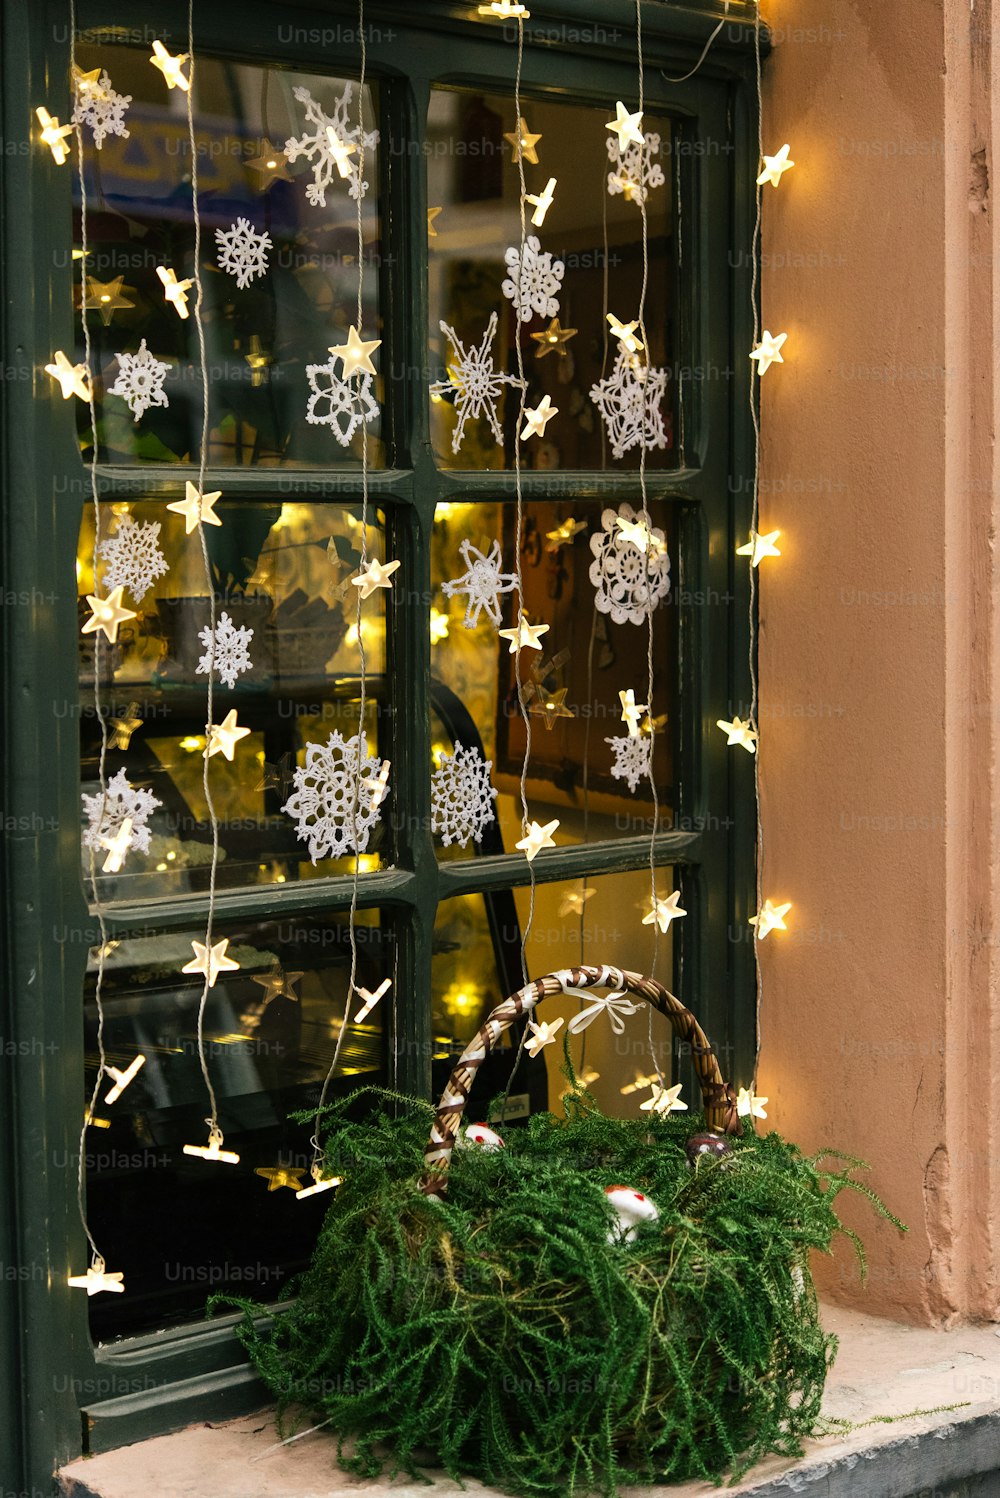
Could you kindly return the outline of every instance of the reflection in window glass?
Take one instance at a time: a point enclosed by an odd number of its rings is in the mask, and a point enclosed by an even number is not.
[[[654,700],[648,704],[647,625],[618,622],[595,607],[595,586],[589,573],[595,560],[591,537],[600,545],[612,515],[593,502],[525,501],[521,564],[525,611],[531,622],[548,627],[537,648],[520,650],[520,672],[532,732],[527,787],[530,814],[542,823],[558,817],[557,844],[650,835],[655,817],[648,773],[643,768],[651,720],[655,725],[652,765],[658,796],[658,827],[668,828],[676,798],[670,716],[676,655],[676,612],[670,587],[653,610],[655,675]],[[510,852],[521,835],[520,777],[527,737],[515,681],[516,658],[484,610],[473,628],[464,627],[466,597],[445,595],[442,585],[466,570],[460,547],[467,537],[485,555],[493,537],[502,537],[503,570],[514,573],[515,513],[513,505],[443,503],[437,508],[432,547],[434,598],[431,626],[432,696],[435,758],[449,752],[452,740],[477,743],[492,762],[500,840],[495,825],[488,829],[478,851]],[[639,717],[639,745],[630,742],[619,693],[632,690],[635,704],[651,709]],[[675,558],[669,506],[651,503],[653,528],[664,531],[664,545]],[[514,627],[516,592],[502,595],[502,629]],[[471,841],[463,851],[456,843],[439,849],[441,858],[473,856],[477,848]],[[641,569],[642,560],[634,547],[620,547],[622,557],[632,551]]]
[[[516,338],[520,338],[530,408],[547,396],[558,411],[543,435],[522,445],[522,464],[544,470],[639,466],[637,445],[616,456],[590,389],[614,374],[619,347],[605,319],[610,312],[626,323],[637,317],[643,273],[641,215],[626,164],[610,162],[604,149],[610,108],[521,98],[527,131],[524,161],[527,193],[540,198],[553,177],[557,184],[541,225],[532,223],[533,206],[528,203],[526,233],[538,238],[540,253],[564,264],[562,283],[552,293],[558,302],[557,327],[547,309],[519,322],[501,288],[509,273],[505,251],[520,244],[519,172],[511,148],[517,137],[511,98],[440,88],[432,93],[428,125],[428,204],[438,209],[429,243],[429,340],[436,385],[446,388],[457,353],[439,326],[442,320],[454,330],[466,351],[480,349],[492,314],[499,316],[491,357],[499,375],[517,376]],[[655,185],[647,184],[649,271],[644,314],[651,366],[668,370],[658,417],[649,421],[659,444],[648,455],[649,466],[677,466],[682,436],[673,370],[681,364],[676,293],[677,260],[671,121],[647,114],[643,126],[660,144],[647,152],[649,166],[662,168]],[[501,445],[486,418],[471,409],[457,452],[453,444],[463,412],[453,390],[441,387],[430,395],[435,455],[443,468],[497,469],[508,465],[514,444],[518,401],[507,383],[496,387]],[[622,185],[609,193],[609,176]]]
[[[334,174],[321,207],[306,199],[314,169],[305,155],[289,163],[283,149],[287,140],[317,133],[295,91],[302,88],[347,133],[357,127],[358,86],[338,78],[278,70],[200,56],[194,85],[204,318],[210,391],[209,464],[220,466],[346,466],[360,462],[360,432],[343,447],[329,425],[307,423],[308,365],[325,365],[357,317],[357,201],[349,195],[351,181]],[[201,384],[195,317],[181,318],[165,298],[157,268],[172,270],[179,283],[192,278],[194,246],[188,127],[183,93],[167,90],[145,47],[80,45],[76,55],[81,70],[106,69],[117,92],[133,96],[127,115],[128,136],[107,135],[99,152],[85,129],[88,250],[86,281],[102,463],[197,463],[201,429]],[[364,337],[377,337],[379,240],[377,147],[366,145],[361,227],[366,259]],[[166,366],[163,389],[168,405],[151,405],[137,420],[121,395],[109,393],[120,372],[119,355],[138,355],[143,339],[149,354]],[[218,231],[228,235],[240,219],[269,240],[265,274],[239,279],[219,263]],[[384,461],[377,418],[369,427],[368,458],[375,467]],[[77,415],[82,444],[90,455],[89,410],[80,402]],[[368,88],[363,99],[366,131],[374,130],[376,101]],[[371,392],[382,405],[382,381],[376,378]],[[76,245],[80,242],[79,207],[76,203]],[[326,416],[330,402],[320,402],[316,412]],[[336,107],[349,90],[346,113]],[[196,292],[188,290],[190,315]]]
[[[183,1144],[204,1141],[207,1103],[197,1050],[197,1016],[202,978],[181,973],[203,928],[107,943],[103,988],[107,1063],[123,1071],[141,1054],[146,1060],[120,1097],[108,1105],[103,1086],[87,1138],[88,1215],[98,1241],[115,1243],[115,1267],[126,1273],[127,1295],[95,1297],[89,1304],[94,1336],[132,1333],[202,1313],[207,1292],[224,1287],[266,1300],[277,1299],[289,1275],[303,1267],[329,1198],[296,1201],[292,1185],[309,1185],[310,1127],[290,1121],[291,1113],[314,1106],[331,1062],[345,1011],[351,957],[346,914],[221,927],[240,970],[223,973],[209,993],[204,1030],[206,1055],[227,1147],[240,1154],[239,1166],[207,1164],[183,1153]],[[330,1095],[335,1098],[361,1082],[386,1081],[384,1015],[381,1006],[346,1035]],[[358,912],[358,982],[373,989],[392,972],[393,935],[376,913]],[[95,982],[96,954],[91,955],[85,994],[86,1094],[88,1101],[97,1075]],[[281,1170],[292,1170],[290,1184],[271,1187]]]
[[[219,888],[293,881],[352,870],[353,856],[312,861],[292,819],[280,809],[295,790],[293,777],[309,743],[356,736],[360,719],[360,654],[357,623],[358,590],[349,583],[361,560],[360,506],[222,501],[215,507],[222,525],[204,528],[216,591],[217,625],[227,613],[235,630],[253,630],[246,651],[251,666],[234,677],[232,688],[216,679],[214,721],[221,724],[231,709],[250,734],[236,743],[232,760],[217,752],[210,759],[210,783],[220,827]],[[206,890],[213,843],[203,781],[207,676],[198,671],[211,618],[199,544],[164,502],[102,505],[98,576],[102,597],[111,591],[112,579],[126,582],[123,603],[138,615],[121,626],[114,646],[100,632],[80,636],[81,774],[87,808],[99,802],[100,728],[94,714],[94,654],[98,651],[102,707],[108,722],[107,781],[123,773],[129,786],[152,794],[159,803],[147,818],[148,846],[134,845],[119,873],[97,871],[102,900],[126,900]],[[366,673],[365,729],[370,753],[377,753],[385,700],[385,589],[376,589],[360,606]],[[82,619],[89,616],[86,596],[93,593],[93,509],[83,511],[78,558],[78,585]],[[361,862],[364,871],[390,860],[391,786]],[[168,566],[157,576],[137,576],[123,560],[140,532]],[[370,513],[367,555],[384,559],[382,528]],[[84,869],[89,872],[90,851],[84,847]]]

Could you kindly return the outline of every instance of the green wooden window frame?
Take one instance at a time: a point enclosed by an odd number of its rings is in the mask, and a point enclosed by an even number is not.
[[[0,1427],[5,1433],[4,1487],[47,1493],[54,1467],[73,1456],[255,1406],[262,1394],[225,1319],[96,1349],[89,1337],[85,1298],[67,1289],[64,1272],[82,1254],[73,1171],[46,1169],[46,1161],[76,1152],[83,1057],[81,1003],[87,949],[98,939],[79,876],[79,744],[76,718],[55,715],[52,704],[76,698],[76,550],[80,506],[59,498],[54,474],[83,473],[70,406],[54,399],[43,367],[53,349],[73,346],[72,270],[65,252],[71,213],[71,180],[32,139],[33,108],[66,97],[68,24],[66,3],[2,0],[4,115],[2,173],[3,560],[4,890],[5,931],[2,1036],[10,1085],[0,1086],[0,1148],[4,1209],[0,1216]],[[683,7],[649,0],[643,6],[647,110],[672,114],[688,146],[679,167],[686,228],[682,319],[694,370],[730,371],[729,378],[691,380],[687,401],[688,466],[648,472],[648,495],[675,509],[679,542],[679,687],[673,729],[680,793],[674,829],[656,837],[655,861],[676,866],[689,915],[676,941],[675,984],[744,1078],[752,1069],[754,971],[746,921],[754,909],[752,760],[728,751],[714,720],[748,698],[748,579],[733,553],[750,525],[750,262],[756,146],[752,7],[741,0]],[[387,396],[387,437],[403,466],[371,473],[371,502],[387,512],[390,552],[417,583],[394,600],[388,667],[395,676],[392,757],[396,792],[407,807],[395,868],[365,876],[363,903],[392,908],[399,937],[398,985],[427,999],[413,1009],[398,1076],[405,1089],[428,1092],[431,938],[439,900],[527,883],[527,866],[517,853],[438,865],[429,833],[428,604],[430,528],[438,501],[511,498],[513,473],[438,470],[430,452],[427,391],[416,374],[427,364],[426,185],[422,157],[381,153],[379,189],[394,229],[393,295],[383,295],[383,358],[415,373]],[[383,124],[397,138],[421,139],[432,82],[467,83],[512,95],[514,55],[508,28],[478,21],[474,6],[424,0],[419,12],[399,0],[368,0],[369,77],[379,83]],[[536,5],[524,35],[524,96],[565,94],[601,104],[636,95],[634,0],[556,0]],[[258,63],[272,59],[275,25],[302,17],[304,30],[347,12],[332,0],[311,7],[247,0],[196,6],[197,49]],[[286,915],[343,909],[351,902],[349,878],[219,893],[217,921],[266,909]],[[641,837],[560,849],[534,865],[545,881],[646,867],[650,841]],[[200,923],[202,901],[193,897],[112,909],[111,934]],[[180,494],[186,471],[114,468],[101,475],[101,488],[119,501],[149,490],[151,479]],[[356,47],[320,55],[306,40],[282,47],[287,64],[356,75]],[[356,497],[356,473],[297,473],[304,496],[320,501]],[[634,474],[582,473],[578,495],[610,503],[636,495]],[[270,471],[214,469],[207,479],[231,498],[269,493]],[[80,0],[79,27],[135,26],[135,12],[113,0]],[[157,25],[185,35],[187,7],[167,0],[140,14],[143,43]],[[691,70],[720,20],[724,22],[701,69],[684,84],[666,81]],[[528,471],[522,483],[526,501],[544,496],[545,476]]]

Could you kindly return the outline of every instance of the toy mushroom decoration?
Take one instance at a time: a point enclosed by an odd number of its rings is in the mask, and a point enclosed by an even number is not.
[[[732,1152],[732,1146],[729,1140],[723,1135],[711,1131],[691,1135],[686,1144],[686,1150],[690,1166],[695,1167],[699,1158],[703,1156],[719,1158]]]
[[[632,1188],[617,1185],[605,1188],[605,1194],[610,1205],[618,1218],[618,1225],[609,1232],[607,1241],[612,1244],[634,1241],[640,1223],[657,1220],[660,1214],[654,1203],[642,1193]]]
[[[486,1125],[481,1123],[469,1125],[465,1130],[459,1142],[464,1145],[477,1145],[487,1150],[494,1151],[505,1147],[502,1137]]]

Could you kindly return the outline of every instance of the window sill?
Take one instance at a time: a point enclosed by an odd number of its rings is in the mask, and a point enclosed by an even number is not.
[[[824,1399],[825,1414],[854,1422],[880,1421],[847,1434],[808,1442],[805,1456],[795,1463],[769,1457],[729,1493],[757,1498],[787,1498],[788,1493],[806,1493],[820,1498],[898,1498],[985,1498],[1000,1491],[1000,1331],[993,1326],[960,1328],[946,1332],[911,1327],[836,1307],[825,1307],[823,1324],[840,1338],[840,1348]],[[408,1482],[359,1481],[343,1473],[336,1465],[332,1438],[321,1432],[261,1461],[260,1456],[276,1439],[269,1412],[214,1425],[204,1424],[70,1464],[58,1474],[63,1498],[134,1498],[138,1492],[154,1492],[161,1498],[313,1498],[341,1493],[448,1496],[463,1491],[443,1477],[430,1488]],[[697,1482],[635,1492],[694,1498],[720,1491],[709,1483]],[[881,1421],[912,1411],[962,1403],[962,1408],[886,1424]],[[490,1495],[495,1491],[470,1480],[464,1492]]]

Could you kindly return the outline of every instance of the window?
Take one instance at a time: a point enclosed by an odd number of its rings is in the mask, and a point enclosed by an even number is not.
[[[78,636],[78,598],[93,590],[89,418],[78,402],[78,431],[45,384],[11,381],[7,451],[8,587],[28,602],[7,614],[9,804],[12,1033],[38,1037],[41,1085],[11,1102],[22,1206],[7,1261],[45,1269],[18,1286],[21,1312],[36,1315],[50,1387],[38,1394],[66,1455],[80,1435],[96,1450],[203,1414],[204,1379],[218,1394],[215,1414],[253,1396],[227,1323],[196,1324],[207,1290],[225,1285],[274,1299],[306,1257],[324,1204],[269,1191],[255,1169],[307,1163],[308,1130],[288,1118],[315,1101],[344,1014],[353,858],[311,859],[282,806],[307,743],[357,731],[361,643],[366,648],[368,741],[392,762],[391,794],[363,862],[358,905],[359,981],[371,988],[390,975],[395,996],[348,1036],[336,1088],[385,1081],[429,1096],[489,1006],[520,983],[520,948],[531,900],[528,864],[517,851],[525,728],[516,706],[515,661],[442,585],[462,572],[461,542],[515,544],[514,402],[499,401],[500,444],[486,421],[463,416],[447,386],[455,339],[477,342],[495,311],[497,369],[514,373],[514,320],[500,291],[506,247],[519,239],[510,34],[432,5],[416,24],[401,5],[372,3],[365,108],[381,136],[363,206],[365,325],[379,336],[378,424],[369,431],[370,551],[402,561],[395,588],[365,601],[361,642],[343,592],[357,557],[361,488],[358,444],[305,421],[305,374],[355,318],[355,204],[341,192],[320,212],[305,202],[303,164],[276,173],[269,150],[302,130],[301,88],[329,107],[356,75],[357,46],[318,42],[293,6],[206,7],[199,19],[196,109],[211,396],[208,477],[225,524],[208,539],[219,605],[254,633],[253,670],[217,699],[250,729],[233,764],[212,760],[221,839],[216,922],[241,964],[212,990],[205,1033],[225,1131],[243,1156],[238,1172],[183,1159],[206,1111],[193,1031],[200,984],[179,971],[204,929],[207,826],[201,779],[205,687],[196,670],[208,599],[180,518],[168,511],[197,462],[200,429],[195,331],[164,303],[156,265],[190,275],[193,240],[185,116],[146,61],[154,34],[183,50],[177,12],[165,5],[160,29],[138,36],[108,0],[82,7],[81,67],[107,67],[118,91],[132,94],[129,138],[87,148],[88,299],[98,390],[101,538],[130,523],[156,524],[168,571],[152,578],[113,651],[101,648],[102,704],[128,726],[106,764],[156,796],[148,848],[100,880],[107,921],[105,1043],[113,1065],[148,1057],[132,1087],[88,1132],[88,1207],[94,1231],[127,1274],[126,1296],[71,1297],[63,1276],[81,1248],[73,1212],[81,1077],[94,1082],[94,921],[81,876],[79,794],[94,795],[100,732],[93,708],[93,636]],[[634,36],[579,5],[526,31],[521,108],[546,144],[545,166],[528,166],[529,192],[556,175],[562,204],[539,233],[566,266],[560,324],[576,330],[563,351],[525,344],[530,401],[549,395],[567,416],[522,451],[524,607],[551,630],[535,667],[527,789],[532,816],[560,820],[556,850],[538,860],[527,964],[534,975],[581,958],[641,966],[655,959],[641,916],[651,860],[690,913],[657,943],[657,972],[692,1004],[734,1074],[752,1055],[752,761],[726,753],[714,720],[738,712],[748,696],[745,574],[731,559],[749,524],[748,370],[743,364],[752,170],[745,22],[727,25],[707,66],[683,86],[666,79],[693,66],[712,27],[707,16],[650,6],[646,30],[646,126],[659,134],[663,181],[649,197],[650,357],[666,371],[661,442],[647,464],[649,506],[671,560],[670,593],[654,615],[657,804],[614,777],[606,739],[620,729],[619,687],[644,688],[646,631],[595,612],[590,537],[639,490],[634,451],[618,461],[588,390],[611,368],[604,310],[633,314],[642,267],[638,212],[606,187],[603,120],[635,87]],[[81,213],[74,180],[33,152],[4,170],[22,211],[5,228],[10,284],[45,265],[35,301],[8,308],[3,344],[38,371],[53,348],[74,348],[70,227]],[[496,817],[479,845],[445,845],[431,834],[431,775],[457,741],[492,759]],[[168,404],[137,421],[110,391],[118,357],[143,339],[167,367]],[[243,212],[272,238],[270,274],[240,290],[215,264],[214,234]],[[25,112],[66,72],[66,37],[20,16],[10,54],[24,56]],[[630,1110],[644,1061],[593,1040],[586,1059],[604,1103]],[[544,1055],[518,1072],[511,1113],[545,1107],[562,1085]],[[511,1057],[500,1055],[483,1097],[505,1085]]]

